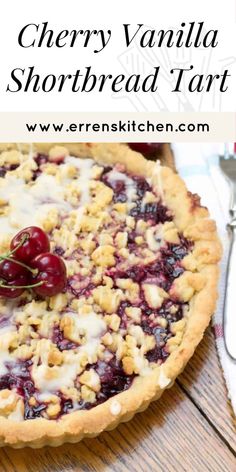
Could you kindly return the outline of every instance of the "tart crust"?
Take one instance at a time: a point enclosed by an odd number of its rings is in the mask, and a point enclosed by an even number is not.
[[[128,172],[151,178],[153,186],[161,190],[165,203],[174,215],[174,221],[178,229],[185,236],[191,238],[194,244],[193,248],[195,263],[194,272],[203,276],[204,283],[192,297],[189,302],[189,311],[184,335],[181,344],[173,351],[162,365],[155,368],[151,373],[144,377],[136,377],[129,389],[116,395],[90,410],[79,410],[63,416],[58,420],[48,420],[43,418],[18,422],[0,416],[0,446],[10,445],[15,448],[20,448],[26,446],[37,448],[47,445],[58,446],[66,442],[74,443],[86,437],[93,437],[105,430],[110,430],[116,427],[119,423],[130,420],[135,413],[142,411],[148,406],[150,402],[159,398],[165,389],[172,386],[176,378],[182,371],[200,341],[214,311],[217,298],[218,269],[217,264],[221,256],[221,246],[217,235],[215,223],[209,217],[208,210],[200,205],[195,196],[188,192],[182,179],[169,168],[160,166],[156,163],[146,160],[142,155],[131,150],[124,144],[85,144],[70,143],[56,145],[66,147],[71,155],[82,157],[89,157],[102,164],[111,165],[118,163],[124,164]],[[7,144],[0,144],[0,150],[20,149],[22,151],[30,151],[30,146],[26,144]],[[34,150],[46,154],[55,144],[41,143],[32,145]],[[191,275],[191,261],[188,260],[186,269]]]

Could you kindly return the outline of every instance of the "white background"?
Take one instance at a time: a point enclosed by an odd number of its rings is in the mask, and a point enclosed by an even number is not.
[[[0,45],[1,63],[0,86],[0,111],[140,111],[236,111],[236,61],[235,57],[236,9],[234,0],[217,1],[213,0],[167,0],[163,1],[153,0],[140,1],[122,0],[115,2],[111,0],[72,0],[68,1],[50,0],[33,1],[29,0],[14,1],[2,4],[0,23]],[[78,69],[91,65],[96,74],[109,73],[116,75],[123,73],[132,73],[144,70],[146,76],[160,60],[169,65],[168,69],[185,64],[187,68],[192,63],[195,67],[196,72],[221,73],[223,69],[229,68],[232,75],[229,81],[229,91],[223,94],[213,90],[211,93],[183,93],[182,95],[171,92],[171,85],[163,76],[159,84],[158,93],[134,94],[113,94],[109,91],[101,93],[90,92],[89,94],[74,93],[70,91],[43,93],[44,92],[32,93],[28,92],[6,93],[6,87],[10,80],[10,71],[16,67],[27,68],[34,65],[36,71],[43,76],[52,73],[57,75],[73,73]],[[136,45],[127,50],[125,46],[122,24],[127,22],[133,24],[142,23],[156,29],[180,28],[181,21],[205,21],[206,29],[219,29],[219,46],[214,49],[186,50],[178,56],[174,47],[167,51],[156,48],[151,58],[147,58],[146,50],[141,54]],[[71,48],[67,47],[59,49],[55,47],[50,49],[45,47],[24,49],[17,44],[18,33],[26,23],[41,23],[47,20],[50,27],[59,33],[62,29],[98,29],[103,28],[112,30],[111,40],[106,48],[98,54],[94,54],[91,47],[86,49],[78,46]]]

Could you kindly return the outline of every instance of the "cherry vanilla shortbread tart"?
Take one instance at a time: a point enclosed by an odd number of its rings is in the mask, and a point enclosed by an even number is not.
[[[119,422],[129,420],[136,412],[144,410],[152,400],[159,398],[165,388],[170,387],[189,359],[200,341],[213,313],[217,296],[218,261],[221,251],[214,223],[209,217],[207,209],[200,206],[198,197],[189,193],[181,179],[168,168],[147,160],[124,144],[50,144],[25,145],[1,144],[0,149],[0,430],[1,445],[41,447],[46,444],[55,446],[93,436],[117,426]]]

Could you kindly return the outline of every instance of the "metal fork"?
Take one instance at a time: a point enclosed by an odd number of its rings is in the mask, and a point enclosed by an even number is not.
[[[234,144],[234,149],[233,153],[230,153],[228,144],[225,144],[225,150],[224,155],[220,156],[220,167],[228,181],[230,186],[230,201],[229,210],[230,220],[227,226],[229,237],[229,253],[226,272],[226,282],[224,304],[223,321],[224,339],[226,350],[232,359],[236,360],[236,144]]]

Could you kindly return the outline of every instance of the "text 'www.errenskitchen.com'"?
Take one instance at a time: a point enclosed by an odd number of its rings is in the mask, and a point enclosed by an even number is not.
[[[181,133],[185,132],[194,133],[210,133],[210,125],[207,123],[180,122],[177,125],[169,122],[167,123],[160,123],[148,120],[142,122],[138,122],[134,120],[119,120],[116,122],[109,123],[103,122],[91,122],[71,123],[41,122],[33,122],[25,124],[27,132],[32,134],[35,133],[76,133],[94,133],[92,134],[101,133],[135,133],[133,132],[142,133],[155,133],[155,140],[156,138],[156,133]]]

